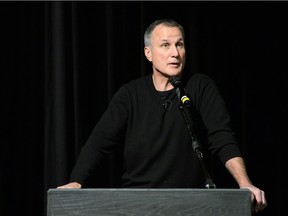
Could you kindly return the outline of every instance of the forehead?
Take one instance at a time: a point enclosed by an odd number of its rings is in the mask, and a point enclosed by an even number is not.
[[[166,26],[162,24],[161,24],[157,26],[156,26],[154,30],[151,35],[151,38],[157,40],[175,40],[180,41],[178,40],[183,40],[183,36],[181,30],[177,27],[172,27]]]

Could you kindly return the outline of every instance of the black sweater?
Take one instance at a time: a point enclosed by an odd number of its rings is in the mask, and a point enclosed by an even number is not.
[[[124,170],[122,187],[163,188],[196,188],[204,186],[204,176],[199,162],[193,151],[189,134],[181,112],[179,108],[179,100],[174,89],[167,100],[163,101],[154,87],[151,74],[133,81],[122,86],[112,99],[107,109],[95,127],[86,143],[82,149],[77,162],[71,174],[70,182],[75,181],[83,184],[94,170],[100,165],[106,154],[112,153],[114,148],[122,142],[124,143],[123,154],[123,162]],[[224,102],[215,84],[208,76],[201,74],[193,74],[184,87],[192,102],[191,114],[196,133],[203,147],[212,154],[218,154],[220,160],[224,163],[229,159],[236,156],[241,156],[234,134],[229,125],[230,118],[226,110]]]

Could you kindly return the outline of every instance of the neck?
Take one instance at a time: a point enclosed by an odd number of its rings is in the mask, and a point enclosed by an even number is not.
[[[170,90],[174,88],[170,82],[169,83],[169,78],[161,76],[162,77],[158,76],[157,76],[154,74],[153,73],[152,78],[154,86],[157,91],[166,91]]]

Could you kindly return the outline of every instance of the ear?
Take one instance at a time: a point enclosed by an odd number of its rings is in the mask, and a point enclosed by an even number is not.
[[[146,46],[145,48],[144,46],[144,52],[147,59],[151,62],[152,60],[152,54],[150,48]]]

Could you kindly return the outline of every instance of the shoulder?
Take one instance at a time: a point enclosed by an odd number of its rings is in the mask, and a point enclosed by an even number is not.
[[[152,81],[152,78],[150,73],[149,75],[143,76],[136,79],[134,79],[122,85],[119,90],[134,91],[138,89],[142,89],[146,87],[145,86],[149,85]]]
[[[188,78],[188,82],[213,82],[212,78],[209,76],[205,74],[199,73],[195,73],[193,74]]]
[[[149,79],[151,76],[152,75],[145,75],[147,76],[143,76],[132,80],[124,84],[123,87],[136,87],[140,85],[144,85]]]
[[[201,88],[201,89],[206,87],[209,86],[215,86],[215,83],[213,79],[209,76],[205,74],[197,73],[195,73],[188,77],[186,84],[186,87],[189,88],[193,88],[193,89],[197,88],[197,89]]]
[[[118,90],[115,95],[130,95],[130,96],[140,92],[145,92],[144,89],[148,87],[147,86],[151,85],[152,80],[151,75],[147,75],[136,79],[131,80],[128,82],[123,84]]]

